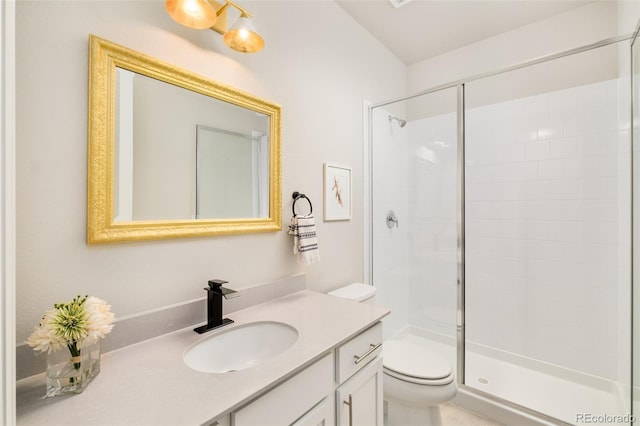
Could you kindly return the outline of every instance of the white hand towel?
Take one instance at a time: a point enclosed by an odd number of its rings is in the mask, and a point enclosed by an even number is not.
[[[319,253],[316,232],[315,220],[312,214],[302,216],[294,215],[291,220],[288,233],[294,236],[293,254],[297,256],[298,262],[304,264],[310,264],[321,260]]]

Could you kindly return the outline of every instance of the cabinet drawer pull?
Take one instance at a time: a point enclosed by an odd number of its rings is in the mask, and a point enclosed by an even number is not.
[[[354,355],[354,362],[355,364],[359,364],[361,362],[372,353],[376,350],[382,346],[382,342],[381,342],[377,344],[370,344],[370,347],[368,351],[362,355],[358,356],[359,355]]]
[[[349,394],[348,399],[348,401],[343,401],[343,403],[347,405],[349,407],[348,418],[348,424],[349,426],[353,426],[353,403],[352,396],[353,395]]]

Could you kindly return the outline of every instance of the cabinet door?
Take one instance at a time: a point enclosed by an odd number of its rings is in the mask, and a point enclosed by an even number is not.
[[[230,426],[231,424],[230,415],[228,414],[224,416],[210,422],[203,424],[203,426]]]
[[[337,389],[336,400],[337,426],[383,426],[383,391],[382,387],[383,375],[382,359],[378,357]]]
[[[313,408],[301,418],[291,425],[293,426],[335,426],[334,400],[333,395],[330,395]]]

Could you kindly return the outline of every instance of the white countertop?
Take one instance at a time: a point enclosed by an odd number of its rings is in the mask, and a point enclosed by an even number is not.
[[[202,373],[187,367],[183,360],[183,352],[198,340],[209,338],[219,330],[199,335],[191,327],[104,354],[101,358],[101,372],[81,394],[51,398],[43,398],[45,391],[45,373],[21,380],[17,383],[17,422],[22,425],[199,425],[241,406],[262,393],[272,388],[389,314],[389,309],[374,305],[358,303],[306,290],[227,315],[236,323],[220,328],[221,332],[240,325],[257,321],[279,321],[297,328],[299,336],[295,344],[281,354],[255,367],[228,373]]]

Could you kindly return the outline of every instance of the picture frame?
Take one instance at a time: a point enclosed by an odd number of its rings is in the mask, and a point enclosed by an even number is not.
[[[351,220],[352,214],[352,168],[330,163],[324,163],[323,167],[324,189],[324,221],[332,221]]]

